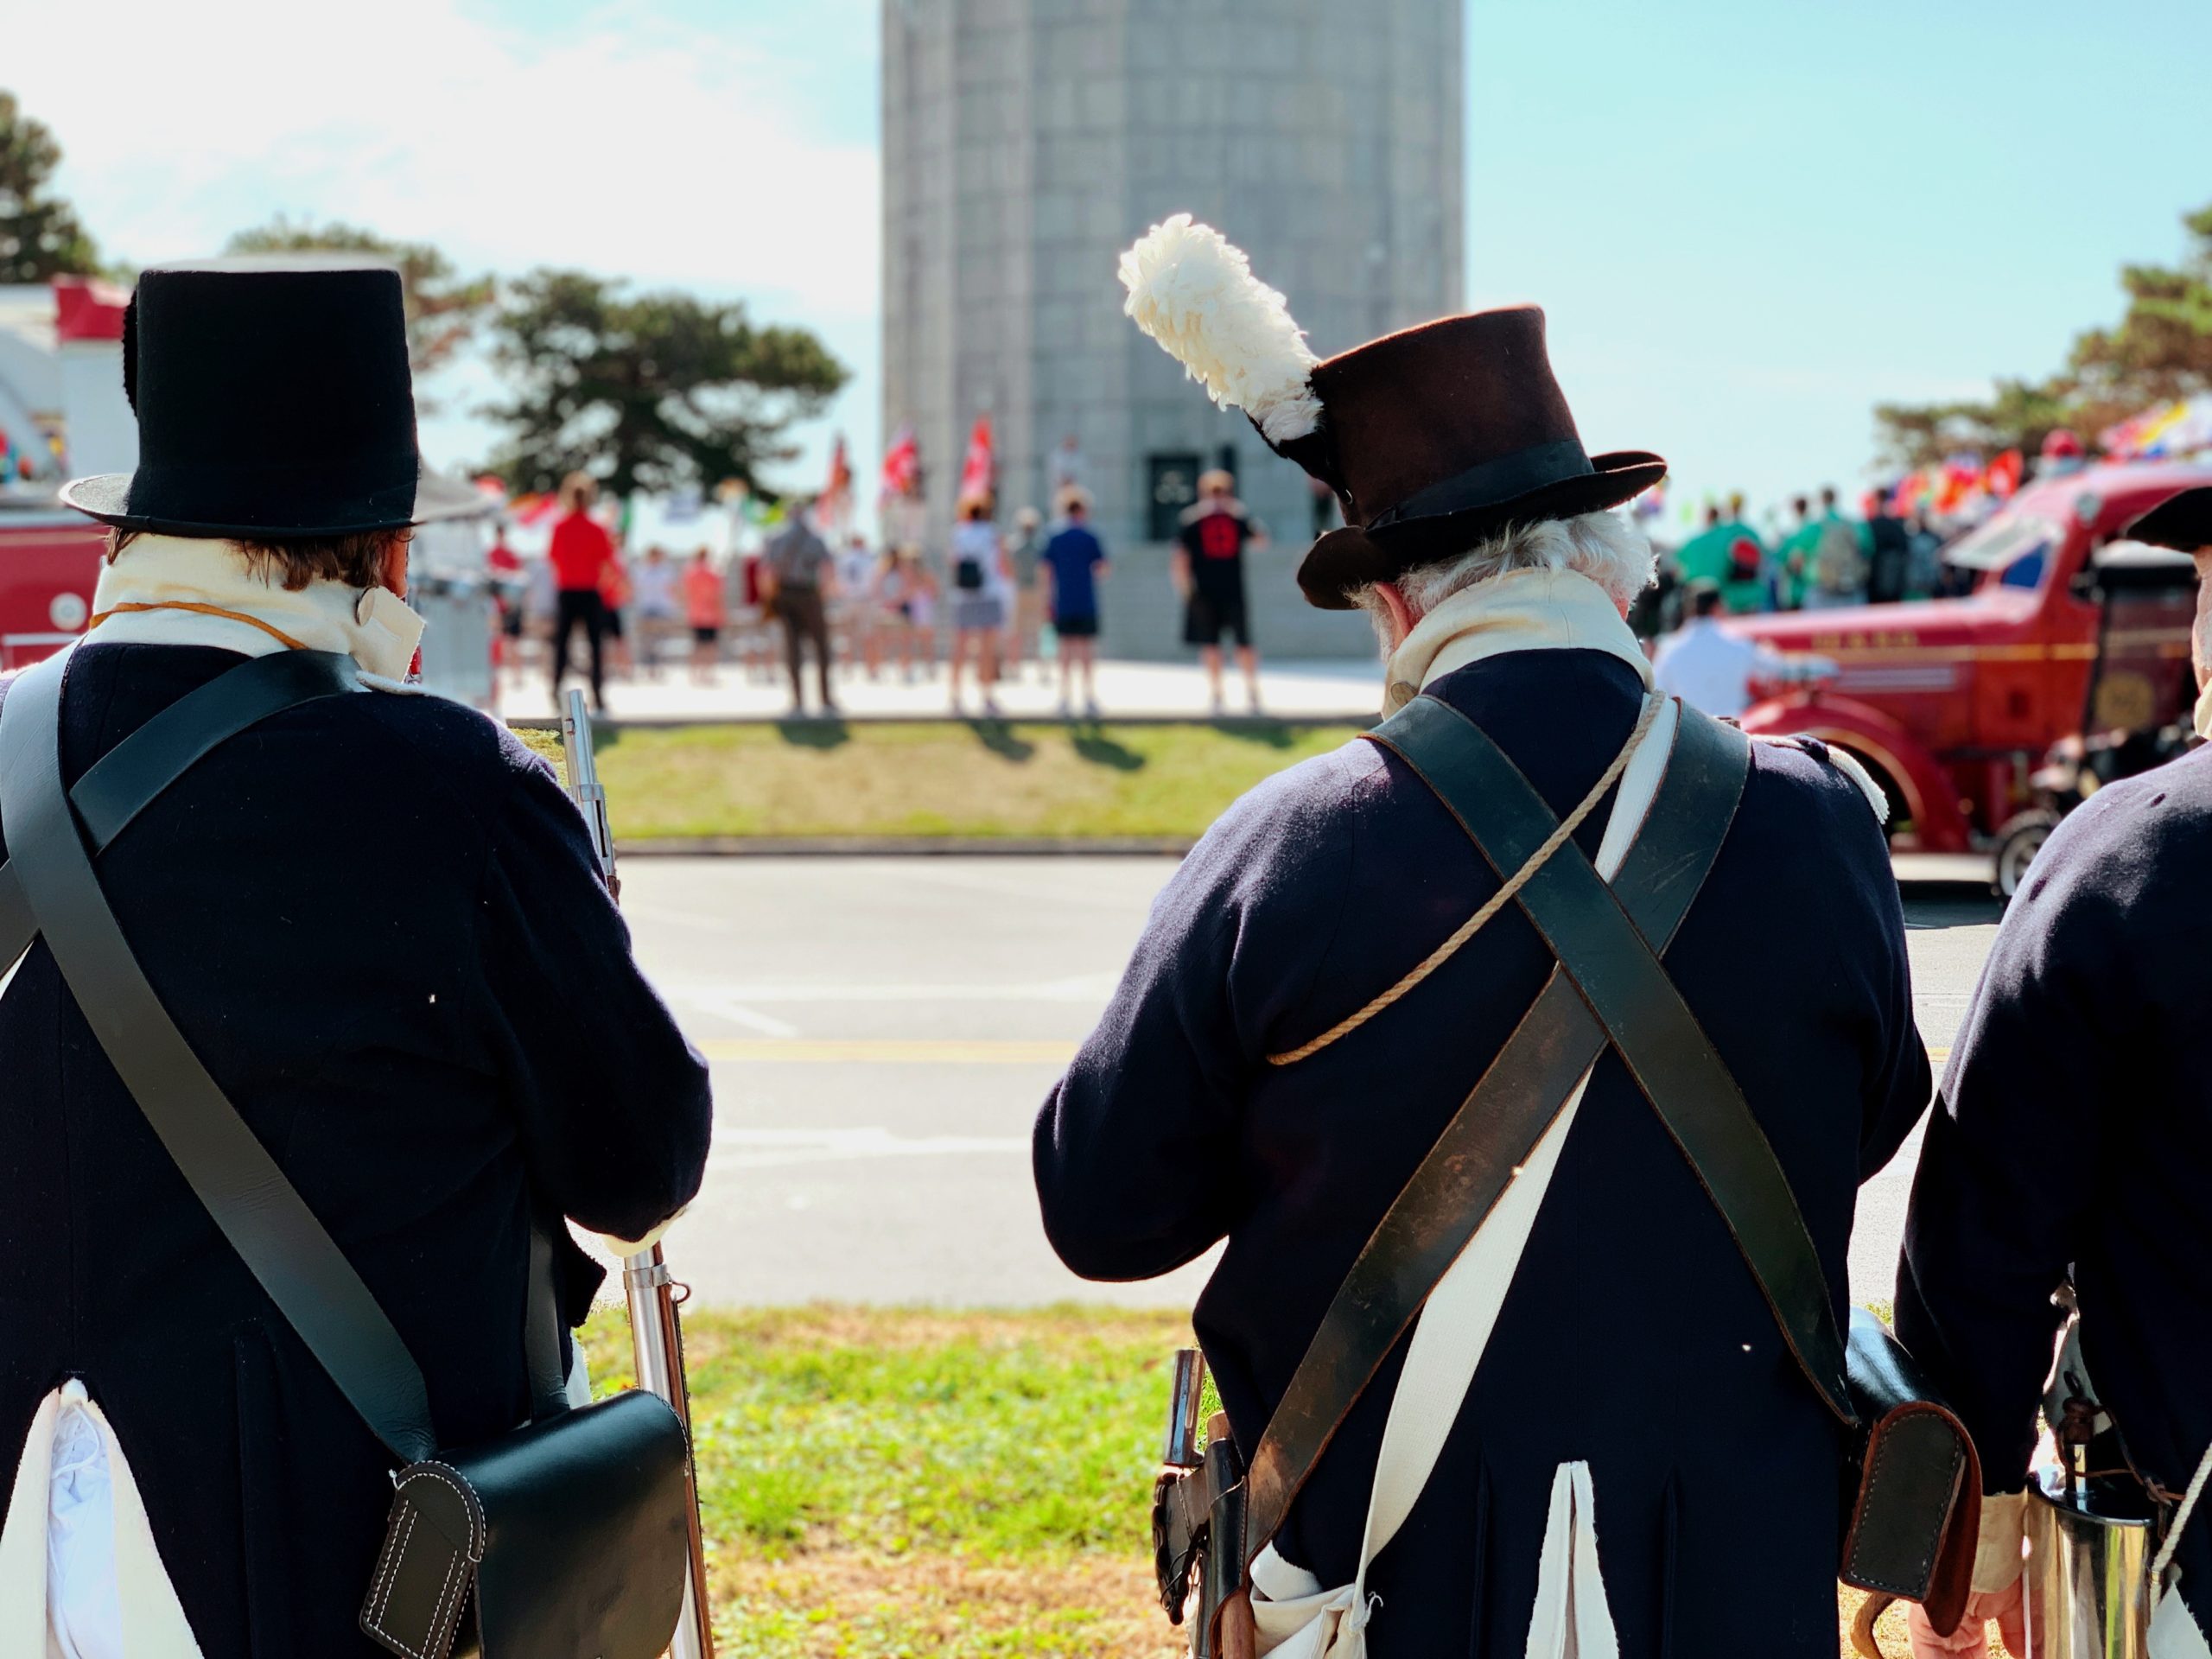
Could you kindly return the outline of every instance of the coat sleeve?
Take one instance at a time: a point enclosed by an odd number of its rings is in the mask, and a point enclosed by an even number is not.
[[[1769,760],[1795,772],[1805,764],[1787,753],[1794,747],[1819,760],[1820,817],[1803,828],[1810,844],[1819,849],[1819,880],[1834,889],[1839,945],[1834,970],[1852,980],[1853,1003],[1867,1011],[1859,1046],[1865,1057],[1859,1142],[1859,1179],[1869,1179],[1891,1160],[1928,1106],[1931,1090],[1930,1061],[1916,1024],[1902,902],[1883,828],[1880,790],[1853,760],[1815,739],[1789,739],[1778,757],[1765,750]]]
[[[678,1211],[700,1187],[712,1119],[707,1070],[634,962],[626,925],[601,880],[582,819],[543,761],[518,752],[513,781],[485,877],[478,924],[490,995],[486,1018],[535,1187],[543,1198],[588,1230],[622,1239],[640,1239]]]
[[[1873,965],[1872,1000],[1880,1014],[1876,1039],[1877,1061],[1868,1076],[1865,1094],[1860,1148],[1860,1179],[1866,1180],[1889,1164],[1928,1108],[1933,1084],[1928,1052],[1916,1023],[1901,897],[1889,865],[1885,843],[1872,871],[1873,912],[1878,938],[1867,957]]]
[[[1112,1001],[1040,1110],[1033,1137],[1033,1161],[1046,1233],[1065,1263],[1087,1279],[1125,1281],[1155,1277],[1192,1260],[1225,1236],[1242,1210],[1238,1148],[1245,1095],[1280,1033],[1288,1029],[1325,956],[1346,888],[1351,837],[1349,814],[1334,810],[1334,798],[1354,762],[1341,753],[1294,767],[1247,795],[1203,839],[1160,895]]]
[[[1911,1198],[1897,1286],[1897,1332],[1973,1433],[1991,1491],[2017,1490],[2024,1478],[2059,1314],[2050,1300],[2073,1262],[2097,1161],[2111,1057],[2129,1052],[2139,994],[2113,906],[2076,854],[2086,823],[2068,823],[2038,858],[2038,880],[2016,899],[2000,927],[1932,1114]]]

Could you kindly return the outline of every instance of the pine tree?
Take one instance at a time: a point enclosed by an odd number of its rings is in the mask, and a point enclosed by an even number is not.
[[[37,283],[60,275],[94,274],[98,268],[97,251],[67,201],[47,194],[49,179],[61,159],[61,148],[44,124],[22,112],[15,95],[0,90],[0,283]]]

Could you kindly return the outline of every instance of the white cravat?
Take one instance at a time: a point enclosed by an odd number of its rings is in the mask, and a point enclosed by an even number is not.
[[[315,580],[293,592],[268,573],[256,573],[242,550],[231,542],[149,535],[136,537],[115,560],[103,568],[95,591],[88,642],[214,645],[255,657],[299,647],[350,654],[366,674],[393,683],[405,678],[424,628],[423,619],[384,587],[357,588],[332,580]]]
[[[1479,582],[1448,595],[1419,621],[1387,660],[1385,713],[1395,713],[1433,682],[1468,664],[1509,652],[1547,649],[1588,649],[1611,654],[1634,667],[1648,691],[1654,684],[1652,666],[1610,594],[1594,582],[1575,571],[1544,569],[1516,570]]]

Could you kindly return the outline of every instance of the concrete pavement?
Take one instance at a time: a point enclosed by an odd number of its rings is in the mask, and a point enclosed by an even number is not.
[[[1172,858],[1059,857],[634,860],[624,867],[626,906],[643,961],[713,1065],[719,1118],[705,1190],[669,1242],[672,1262],[704,1301],[726,1304],[840,1300],[1014,1306],[1077,1299],[1143,1306],[1187,1306],[1204,1281],[1207,1262],[1143,1285],[1091,1286],[1061,1268],[1040,1234],[1029,1176],[1027,1131],[1043,1095],[1108,998]],[[1993,931],[1994,906],[1976,899],[1908,903],[1918,1018],[1930,1047],[1947,1053]],[[1888,1296],[1917,1138],[1864,1192],[1853,1252],[1853,1294],[1861,1298]]]
[[[760,677],[734,664],[717,667],[709,685],[693,684],[686,668],[671,663],[652,681],[639,677],[609,682],[607,711],[618,721],[782,720],[791,713],[789,685],[781,670]],[[1379,663],[1368,659],[1273,663],[1262,657],[1262,712],[1292,718],[1373,718],[1379,709],[1382,687]],[[1208,717],[1211,712],[1205,676],[1196,663],[1105,660],[1097,664],[1098,698],[1103,717]],[[832,690],[843,715],[855,718],[950,716],[946,672],[939,664],[909,678],[891,665],[874,677],[859,667],[842,667],[833,674]],[[995,697],[1001,713],[1009,718],[1054,718],[1059,710],[1057,671],[1032,664],[1001,682]],[[543,672],[531,669],[501,674],[498,714],[505,719],[543,719],[556,714]],[[1226,712],[1233,717],[1251,712],[1242,680],[1231,661],[1224,672]],[[963,677],[963,717],[982,712],[971,675]],[[814,706],[815,678],[810,664],[807,682],[809,706]]]

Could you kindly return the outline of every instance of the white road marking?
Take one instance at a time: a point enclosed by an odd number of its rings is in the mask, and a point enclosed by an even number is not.
[[[753,1008],[735,998],[718,994],[698,995],[676,992],[671,998],[698,1013],[720,1019],[774,1039],[787,1039],[799,1036],[797,1027]]]
[[[804,1164],[887,1158],[1027,1153],[1031,1146],[1027,1136],[936,1135],[904,1137],[881,1126],[846,1128],[718,1128],[715,1141],[720,1148],[709,1160],[709,1170],[753,1170]]]
[[[1117,973],[1100,973],[1054,978],[1001,982],[873,982],[862,981],[817,981],[731,982],[658,975],[655,982],[670,999],[704,1012],[719,1012],[727,1002],[747,1007],[779,1003],[899,1003],[978,1001],[994,1002],[1026,1001],[1103,1007],[1120,982]]]
[[[1065,1066],[1075,1054],[1077,1046],[1072,1041],[1050,1039],[705,1039],[697,1043],[702,1054],[711,1062],[758,1065],[995,1065]]]

